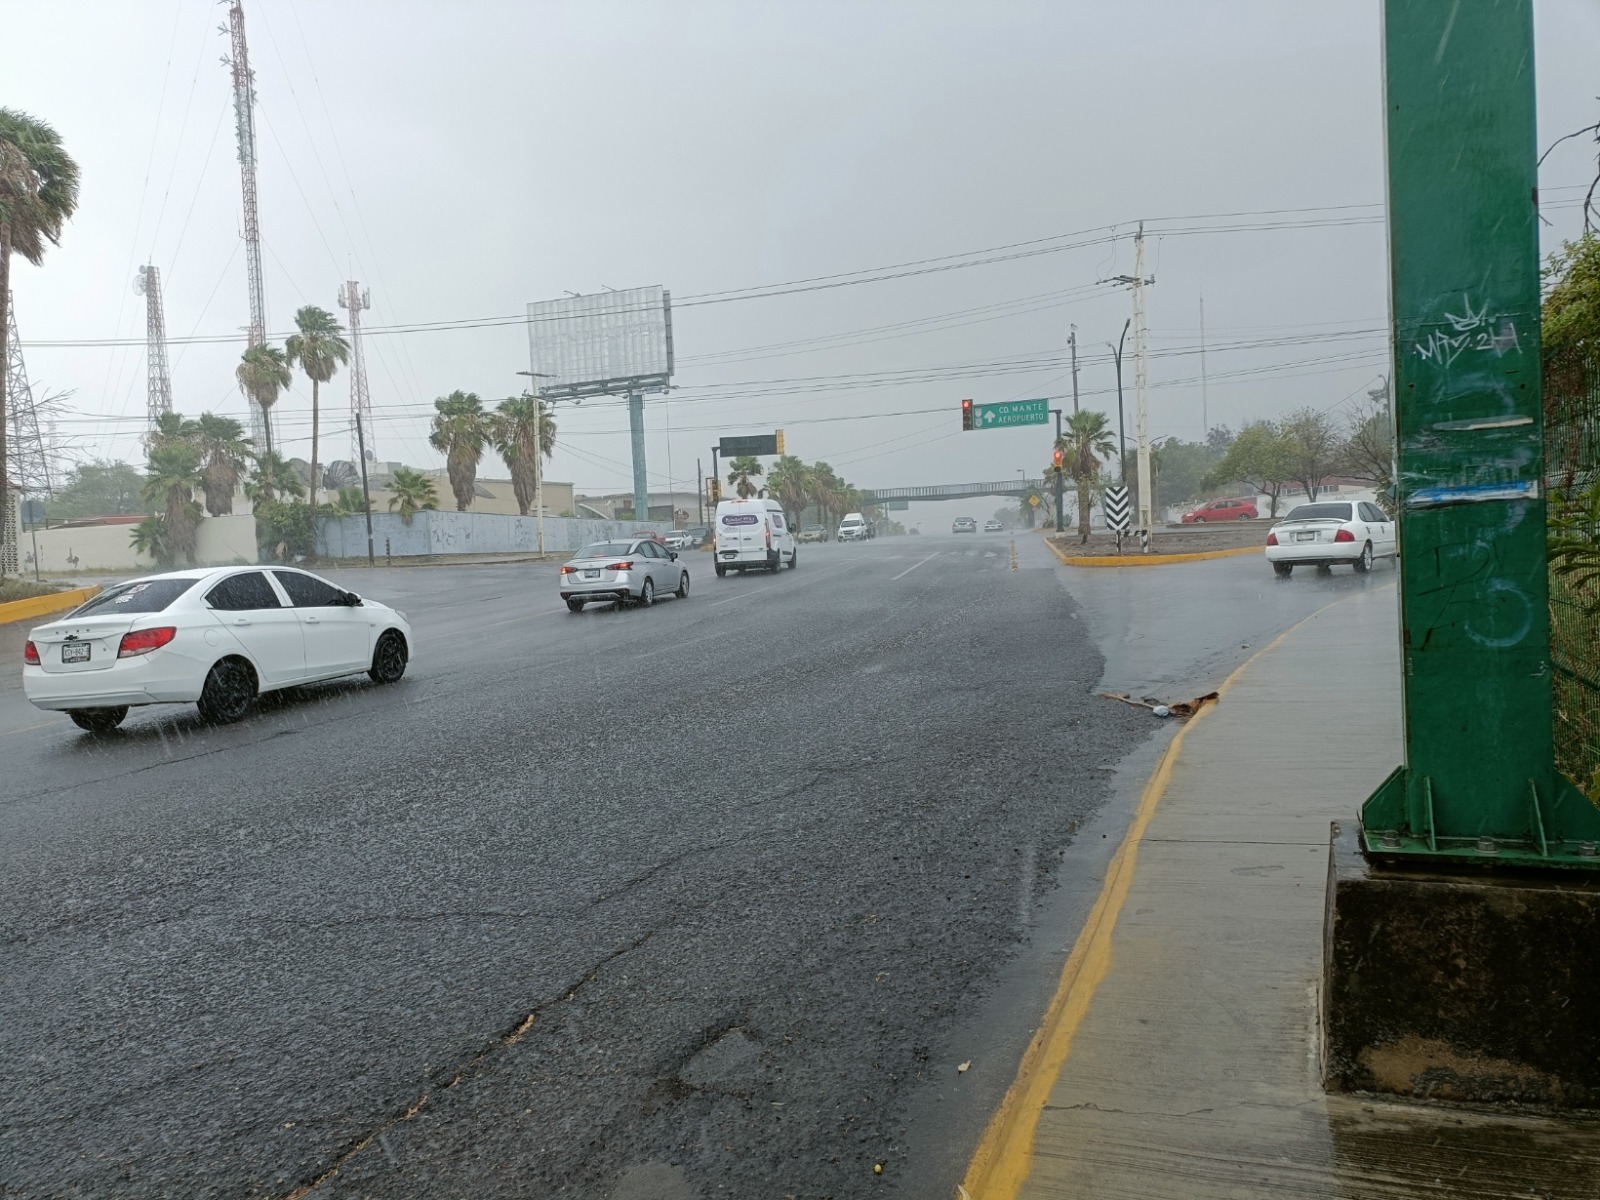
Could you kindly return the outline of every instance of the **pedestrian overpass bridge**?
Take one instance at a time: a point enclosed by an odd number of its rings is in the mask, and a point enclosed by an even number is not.
[[[1022,497],[1031,494],[1048,495],[1048,486],[1043,478],[1025,479],[1019,475],[1010,479],[983,483],[930,485],[914,487],[861,489],[863,503],[876,506],[899,507],[913,501],[940,501],[992,496],[1011,496]]]

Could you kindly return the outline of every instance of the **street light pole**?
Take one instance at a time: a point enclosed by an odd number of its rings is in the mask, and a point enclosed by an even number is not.
[[[1127,487],[1125,418],[1123,400],[1122,373],[1122,354],[1123,346],[1132,318],[1125,319],[1124,328],[1118,342],[1114,345],[1108,341],[1106,344],[1113,350],[1116,368],[1119,421],[1119,483]]]
[[[541,388],[536,384],[534,397],[536,404],[535,465],[536,469],[535,490],[535,505],[537,513],[537,549],[541,559],[545,553],[544,506],[542,496],[543,468],[543,453],[542,438],[544,401]],[[515,373],[532,379],[553,378],[553,375],[531,371],[520,371]]]

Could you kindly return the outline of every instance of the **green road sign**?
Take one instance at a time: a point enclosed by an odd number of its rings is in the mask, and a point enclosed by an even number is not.
[[[1049,402],[1047,398],[1011,401],[1002,403],[975,405],[974,428],[987,429],[1046,424],[1049,420]]]

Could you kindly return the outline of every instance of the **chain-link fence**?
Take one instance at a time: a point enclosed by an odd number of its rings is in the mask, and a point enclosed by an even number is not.
[[[1562,569],[1562,563],[1553,559],[1550,581],[1555,750],[1559,769],[1591,795],[1600,800],[1600,591],[1594,574]],[[1576,357],[1554,358],[1546,364],[1544,391],[1546,466],[1552,533],[1591,563],[1600,555],[1600,531],[1592,517],[1600,508],[1600,372],[1596,363]]]

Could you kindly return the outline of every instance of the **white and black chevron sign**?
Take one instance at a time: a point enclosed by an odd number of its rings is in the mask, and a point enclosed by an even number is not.
[[[1130,524],[1129,492],[1125,486],[1114,486],[1106,488],[1103,505],[1108,526],[1112,531],[1120,533],[1128,531]]]

